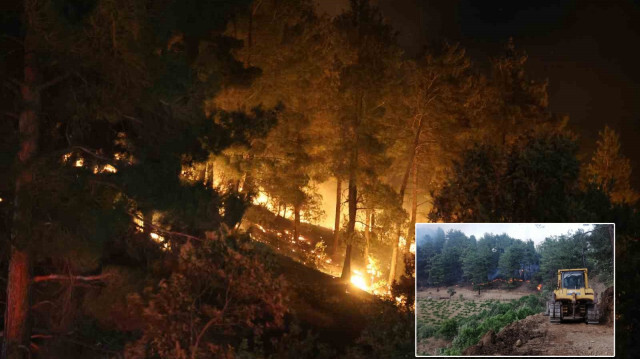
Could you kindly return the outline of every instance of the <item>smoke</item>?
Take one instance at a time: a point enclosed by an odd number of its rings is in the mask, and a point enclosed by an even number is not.
[[[488,280],[491,281],[498,277],[499,275],[499,270],[497,267],[493,272],[488,274]]]
[[[322,197],[322,208],[324,211],[325,215],[319,223],[316,224],[326,228],[333,229],[335,222],[335,212],[337,183],[335,179],[333,178],[329,180],[324,182],[317,185],[318,192]]]

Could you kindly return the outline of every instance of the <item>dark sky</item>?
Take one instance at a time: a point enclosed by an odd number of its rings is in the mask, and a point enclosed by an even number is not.
[[[607,124],[620,133],[624,154],[632,160],[635,187],[640,188],[640,1],[585,1],[558,1],[538,0],[534,1],[456,0],[431,1],[427,0],[373,0],[381,9],[386,19],[399,33],[399,43],[409,55],[416,55],[428,42],[439,42],[445,39],[451,42],[460,42],[467,50],[472,60],[480,66],[487,66],[489,57],[500,56],[502,46],[512,36],[517,46],[529,54],[529,72],[533,78],[541,80],[549,78],[550,109],[556,113],[570,115],[572,128],[579,134],[583,153],[590,155],[600,130]],[[346,6],[349,0],[319,0],[321,8],[333,15]]]

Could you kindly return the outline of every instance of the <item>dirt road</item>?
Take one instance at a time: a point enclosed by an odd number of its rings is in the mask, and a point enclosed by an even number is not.
[[[468,348],[464,351],[464,355],[539,355],[543,356],[566,355],[574,356],[613,355],[614,345],[614,338],[613,327],[605,324],[597,325],[588,325],[583,322],[553,324],[549,323],[549,318],[540,314],[536,314],[509,325],[497,334],[490,332],[484,335],[478,344]]]

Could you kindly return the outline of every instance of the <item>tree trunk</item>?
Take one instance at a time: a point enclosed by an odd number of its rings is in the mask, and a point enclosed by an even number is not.
[[[415,238],[415,227],[417,215],[417,205],[418,207],[417,199],[417,193],[418,185],[417,187],[418,170],[417,161],[413,161],[413,178],[412,199],[411,214],[410,221],[405,244],[404,253],[407,254],[410,252],[410,247]]]
[[[372,237],[374,236],[375,224],[375,217],[376,213],[375,210],[372,210],[371,216],[370,231],[370,236]]]
[[[419,144],[419,141],[423,124],[423,118],[421,115],[415,135],[414,140],[409,155],[409,160],[404,174],[399,193],[401,207],[403,206],[405,193],[408,182],[409,176],[415,160],[416,151]],[[401,229],[401,225],[398,226],[395,243],[393,251],[389,278],[388,282],[390,286],[396,278],[398,262],[398,248],[400,243]]]
[[[245,66],[249,68],[251,61],[251,57],[253,38],[252,40],[253,34],[253,22],[254,10],[255,6],[252,6],[249,16],[249,24],[247,39],[247,57],[245,62]]]
[[[153,210],[149,209],[143,209],[143,231],[144,235],[148,238],[151,238],[151,234],[153,225]]]
[[[371,209],[367,209],[365,213],[365,228],[364,232],[365,242],[365,246],[363,255],[364,259],[365,267],[367,263],[368,265],[369,250],[371,231],[370,226],[371,228],[371,215],[372,211]]]
[[[341,277],[343,281],[350,282],[351,275],[351,271],[350,267],[351,263],[351,256],[352,242],[355,230],[356,215],[357,207],[357,195],[356,174],[354,164],[357,159],[357,149],[355,155],[354,153],[355,160],[352,160],[352,164],[350,174],[348,186],[348,207],[349,213],[348,213],[347,236],[347,247],[344,260],[343,269]]]
[[[299,236],[300,226],[300,214],[301,208],[300,210],[301,205],[295,205],[294,208],[294,227],[293,234],[294,240],[298,241]]]
[[[388,281],[388,285],[391,285],[394,281],[396,277],[396,269],[398,265],[397,261],[398,253],[399,242],[400,232],[400,225],[398,225],[397,238],[397,239],[393,248],[391,261],[389,277]]]
[[[29,356],[30,333],[29,319],[30,309],[31,263],[32,259],[28,244],[29,240],[27,230],[31,227],[29,202],[24,196],[28,196],[29,186],[33,179],[33,175],[30,166],[38,151],[39,133],[40,94],[37,84],[38,73],[36,59],[36,55],[31,48],[31,43],[28,28],[24,43],[24,81],[21,87],[21,92],[23,107],[19,117],[19,130],[20,140],[18,156],[18,173],[16,177],[14,211],[11,240],[12,239],[6,291],[7,295],[4,328],[2,358],[25,358]],[[29,10],[25,8],[28,18]],[[25,0],[25,7],[29,6]]]
[[[196,175],[196,181],[201,182],[206,186],[207,170],[207,163],[205,163]]]
[[[341,194],[342,190],[341,181],[338,177],[337,180],[336,204],[334,231],[333,246],[333,250],[334,255],[337,251],[339,246],[339,240],[341,208]]]

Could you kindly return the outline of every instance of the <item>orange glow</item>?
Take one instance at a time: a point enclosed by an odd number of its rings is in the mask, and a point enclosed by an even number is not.
[[[537,286],[537,290],[540,291],[542,286],[542,284],[540,284]]]

